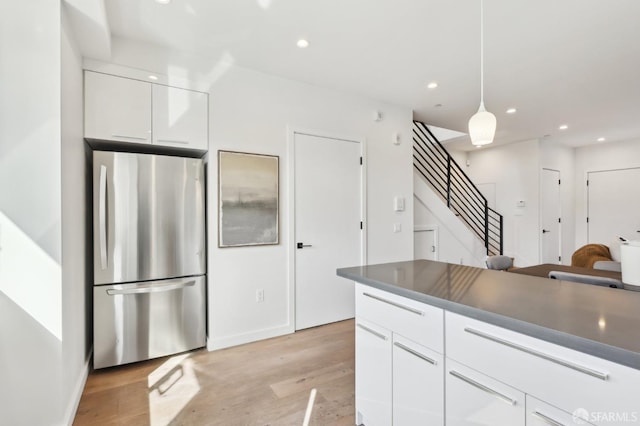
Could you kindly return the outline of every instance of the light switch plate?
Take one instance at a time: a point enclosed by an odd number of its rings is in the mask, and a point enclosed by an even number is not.
[[[400,212],[404,211],[405,207],[405,201],[404,197],[395,197],[394,200],[394,210],[398,212]]]

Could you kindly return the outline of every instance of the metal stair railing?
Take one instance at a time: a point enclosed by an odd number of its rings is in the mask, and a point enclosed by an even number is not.
[[[421,174],[434,190],[443,200],[454,214],[459,217],[474,234],[483,241],[487,255],[503,254],[503,216],[488,206],[487,200],[455,161],[444,147],[435,137],[424,123],[414,120],[413,133],[413,149],[414,167]]]

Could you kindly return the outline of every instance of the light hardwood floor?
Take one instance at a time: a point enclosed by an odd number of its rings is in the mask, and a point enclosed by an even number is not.
[[[317,393],[310,425],[354,425],[354,320],[348,320],[306,330],[289,335],[213,352],[199,350],[180,355],[90,372],[73,425],[301,425],[311,389],[316,387]]]

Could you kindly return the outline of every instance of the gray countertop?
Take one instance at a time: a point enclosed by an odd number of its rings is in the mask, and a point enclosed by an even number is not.
[[[640,370],[640,292],[622,290],[465,266],[424,260],[411,261],[337,269],[337,274],[342,277],[402,296],[448,310],[569,348],[573,349]]]

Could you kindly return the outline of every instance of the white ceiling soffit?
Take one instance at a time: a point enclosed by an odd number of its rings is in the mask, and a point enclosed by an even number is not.
[[[163,6],[152,0],[108,0],[106,4],[109,23],[114,34],[124,38],[151,43],[212,58],[230,57],[236,64],[287,78],[362,95],[413,109],[415,118],[429,124],[466,133],[468,119],[476,112],[480,98],[479,0],[344,0],[339,2],[306,0],[176,0]],[[592,144],[601,136],[610,141],[640,138],[640,23],[640,0],[485,0],[485,106],[497,116],[496,144],[544,137],[571,146]],[[310,44],[305,50],[295,46],[299,38],[306,38]],[[427,83],[438,82],[438,89],[427,89]],[[517,114],[505,114],[509,107],[517,108]],[[560,124],[568,124],[568,130],[559,131]]]
[[[111,33],[105,7],[104,0],[64,0],[65,10],[72,28],[75,35],[75,39],[83,56],[96,59],[105,60],[109,60],[111,53]]]

